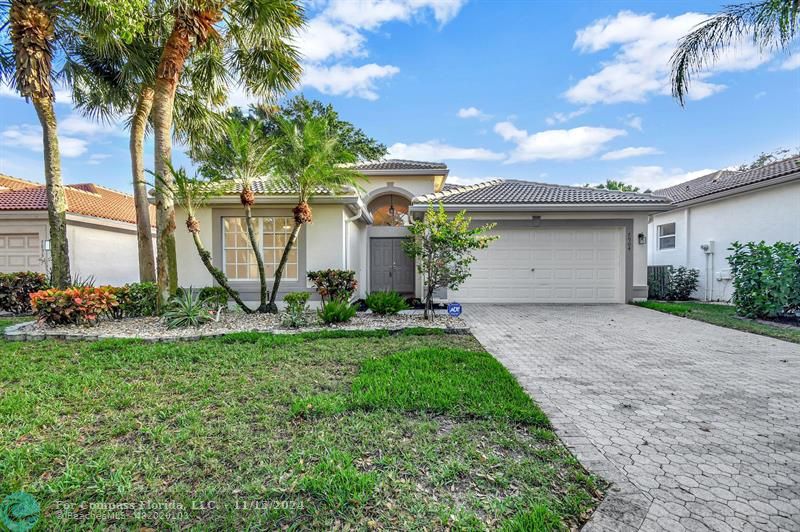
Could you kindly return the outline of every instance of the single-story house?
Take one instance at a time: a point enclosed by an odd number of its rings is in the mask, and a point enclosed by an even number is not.
[[[694,296],[704,300],[727,301],[732,295],[731,275],[727,258],[731,242],[765,241],[771,244],[777,241],[800,242],[800,158],[792,157],[750,170],[742,171],[721,170],[653,193],[669,198],[673,203],[669,210],[653,214],[649,226],[648,260],[650,265],[662,265],[683,266],[700,270],[699,286]]]
[[[129,195],[90,183],[65,186],[68,209],[66,214],[71,271],[72,277],[94,277],[96,285],[120,285],[139,280],[136,223],[133,198]],[[0,272],[31,271],[47,273],[49,266],[49,228],[45,185],[0,174]]]
[[[478,251],[472,277],[458,290],[441,297],[465,303],[620,303],[647,298],[647,254],[646,237],[649,215],[671,208],[667,199],[652,195],[510,180],[495,180],[473,185],[447,184],[448,169],[445,164],[402,160],[385,160],[356,166],[365,177],[361,190],[352,189],[338,195],[321,190],[312,198],[313,222],[303,228],[285,273],[279,297],[290,291],[314,291],[306,277],[308,271],[330,268],[354,269],[359,283],[359,297],[376,290],[391,290],[420,297],[424,291],[412,261],[402,252],[401,241],[409,235],[407,225],[412,218],[422,216],[428,205],[441,203],[448,211],[466,210],[476,223],[496,222],[493,232],[501,237],[486,250]],[[216,263],[248,302],[258,301],[258,271],[247,237],[238,194],[234,193],[214,199],[198,212],[202,238]],[[257,198],[254,212],[268,276],[272,277],[293,222],[291,210],[297,200],[290,190],[275,189],[269,181],[256,183]],[[201,262],[188,232],[183,227],[184,214],[179,211],[176,238],[180,286],[210,286],[213,280]]]

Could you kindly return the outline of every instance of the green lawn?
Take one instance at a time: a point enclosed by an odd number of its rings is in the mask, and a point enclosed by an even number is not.
[[[762,323],[757,321],[737,318],[733,306],[695,302],[675,302],[645,301],[637,304],[643,307],[720,326],[771,337],[800,344],[800,329],[793,327],[784,327]]]
[[[37,529],[94,528],[180,528],[399,529],[471,529],[544,530],[579,528],[597,504],[601,487],[558,442],[545,417],[505,369],[470,336],[417,333],[312,333],[294,336],[242,333],[205,341],[150,345],[134,341],[0,343],[0,497],[21,489],[33,495],[42,506],[42,519]]]

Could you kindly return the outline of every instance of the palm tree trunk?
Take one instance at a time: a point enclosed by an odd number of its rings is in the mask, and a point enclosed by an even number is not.
[[[154,92],[152,87],[144,86],[139,94],[131,122],[130,141],[130,151],[133,181],[133,192],[136,215],[138,248],[139,274],[141,282],[151,282],[156,281],[155,264],[149,206],[145,176],[143,147],[147,123],[153,104]]]
[[[252,311],[242,300],[238,292],[233,289],[228,282],[227,278],[224,273],[213,265],[210,252],[206,250],[201,240],[199,233],[193,231],[192,235],[194,243],[202,262],[215,280],[220,286],[224,288],[229,295],[245,313],[252,313]]]
[[[267,295],[267,288],[263,255],[258,245],[253,225],[252,210],[250,204],[245,204],[245,211],[247,230],[250,243],[255,255],[258,269],[260,284],[260,303],[257,311],[263,313],[268,312]]]
[[[67,201],[65,191],[62,181],[56,119],[52,99],[48,97],[33,97],[32,101],[37,113],[43,132],[43,142],[48,216],[50,240],[51,268],[51,283],[58,288],[66,288],[71,282],[66,220]]]
[[[300,230],[302,226],[302,224],[296,222],[285,245],[281,259],[275,272],[273,285],[268,308],[270,312],[277,313],[277,306],[275,302],[278,292],[283,272],[288,261],[289,254],[295,243]]]

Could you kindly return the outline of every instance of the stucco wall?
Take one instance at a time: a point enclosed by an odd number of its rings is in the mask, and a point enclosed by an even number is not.
[[[792,182],[747,193],[703,204],[654,215],[648,229],[649,233],[648,255],[650,264],[661,265],[686,266],[700,270],[700,282],[695,298],[728,301],[732,295],[731,280],[718,280],[730,274],[726,258],[732,241],[765,241],[770,244],[779,241],[800,242],[800,182]],[[672,250],[658,250],[656,238],[657,226],[669,222],[676,222],[676,247]],[[700,245],[714,241],[714,253],[707,258]]]
[[[82,278],[93,276],[95,280],[95,285],[112,285],[117,286],[132,282],[138,282],[139,278],[138,263],[138,250],[136,233],[132,231],[120,231],[109,228],[104,228],[68,223],[67,232],[70,254],[70,267],[73,277],[78,276]]]
[[[368,203],[372,198],[384,193],[390,193],[393,188],[401,189],[408,192],[412,197],[432,193],[434,190],[434,176],[407,176],[399,175],[391,176],[383,175],[381,176],[369,176],[367,181],[361,182],[361,186],[364,190],[365,202]]]

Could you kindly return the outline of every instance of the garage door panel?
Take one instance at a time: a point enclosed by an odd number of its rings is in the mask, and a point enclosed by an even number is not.
[[[14,234],[6,234],[0,235],[0,272],[7,273],[30,270],[33,271],[41,271],[43,268],[41,257],[42,253],[41,248],[41,241],[38,234],[18,233]]]
[[[477,259],[472,268],[473,275],[451,296],[462,302],[488,302],[597,303],[624,302],[624,246],[621,228],[552,229],[547,228],[492,230],[500,238],[491,243],[488,248],[475,253]]]

